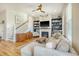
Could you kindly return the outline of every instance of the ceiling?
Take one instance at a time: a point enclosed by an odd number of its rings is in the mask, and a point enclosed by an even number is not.
[[[35,10],[40,3],[3,3],[5,4],[1,3],[0,4],[0,11],[4,10],[6,8],[12,9],[25,12],[29,14],[32,14],[32,10]],[[54,15],[61,15],[63,9],[66,4],[64,3],[42,3],[43,7],[43,10],[47,13]]]

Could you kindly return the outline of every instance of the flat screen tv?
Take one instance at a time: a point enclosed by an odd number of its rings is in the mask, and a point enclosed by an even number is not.
[[[49,21],[41,21],[40,23],[40,27],[49,27]]]

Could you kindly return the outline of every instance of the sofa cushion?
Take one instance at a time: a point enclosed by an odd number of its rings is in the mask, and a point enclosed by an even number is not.
[[[32,51],[33,47],[38,43],[33,42],[31,43],[30,43],[21,48],[21,55],[26,56],[31,56],[33,51],[33,49]]]
[[[46,45],[47,48],[54,48],[52,49],[56,48],[57,45],[60,40],[61,39],[57,39],[53,37],[50,37],[47,42]]]
[[[76,56],[76,55],[71,53],[59,51],[54,49],[50,49],[43,47],[39,46],[35,46],[34,49],[34,56]]]
[[[64,52],[68,52],[70,48],[68,47],[70,47],[69,43],[65,40],[61,40],[58,45],[56,49]]]
[[[33,50],[34,47],[37,46],[43,46],[44,48],[45,45],[40,44],[36,42],[32,42],[28,44],[21,48],[21,55],[26,56],[32,56],[34,51]]]

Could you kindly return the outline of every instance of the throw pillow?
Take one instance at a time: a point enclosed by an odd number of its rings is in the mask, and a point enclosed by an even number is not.
[[[51,42],[47,42],[49,43],[46,43],[46,48],[55,48],[56,46],[57,45]]]
[[[57,39],[53,37],[50,37],[48,40],[48,42],[52,42],[55,41],[58,45],[58,43],[60,40],[61,39]]]
[[[40,37],[42,38],[38,38],[36,41],[36,42],[41,43],[46,43],[47,39],[46,37]]]
[[[53,36],[54,38],[59,39],[59,38],[61,35],[61,33],[57,32],[58,33],[54,33]]]
[[[58,43],[54,40],[50,41],[46,43],[46,48],[51,48],[55,49],[57,44]]]

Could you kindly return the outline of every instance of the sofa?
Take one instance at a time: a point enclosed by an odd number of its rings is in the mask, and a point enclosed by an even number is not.
[[[21,55],[24,56],[76,56],[77,54],[76,53],[68,52],[59,51],[55,49],[46,48],[45,45],[46,44],[40,44],[36,42],[32,42],[27,45],[21,48]]]
[[[21,48],[21,55],[24,56],[77,56],[78,55],[76,51],[74,49],[69,43],[67,39],[63,36],[58,34],[56,34],[52,37],[50,39],[49,37],[47,41],[47,38],[46,41],[43,40],[46,38],[41,38],[41,40],[39,37],[39,41],[37,40],[30,43],[26,45]],[[47,43],[42,43],[42,40],[44,42],[46,42]],[[41,42],[39,42],[40,40]]]

